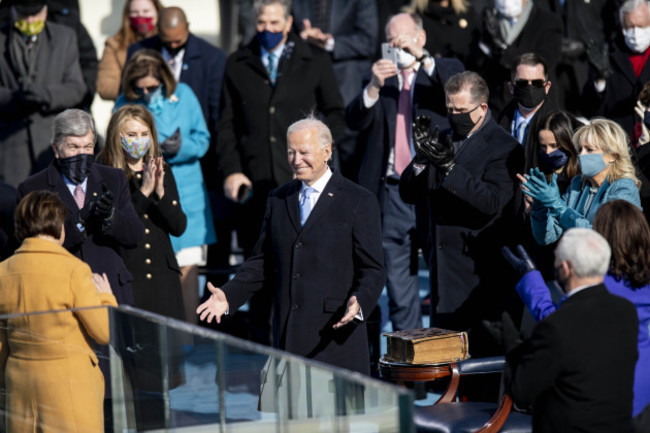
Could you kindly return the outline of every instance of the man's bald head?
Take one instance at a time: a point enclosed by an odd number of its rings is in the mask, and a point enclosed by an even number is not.
[[[185,46],[189,36],[189,25],[184,11],[178,7],[169,7],[161,10],[158,21],[159,37],[162,43],[169,52],[174,55]]]
[[[182,25],[182,26],[187,27],[187,20],[186,16],[184,12],[181,8],[177,7],[168,7],[162,9],[159,15],[158,23],[159,31],[161,31],[164,29],[174,29]]]

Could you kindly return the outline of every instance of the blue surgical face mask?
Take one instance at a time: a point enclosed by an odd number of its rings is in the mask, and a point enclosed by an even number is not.
[[[542,148],[539,152],[540,159],[544,166],[550,170],[554,171],[559,169],[565,166],[568,161],[569,156],[564,149],[557,149],[547,154]]]
[[[579,155],[579,164],[583,175],[589,178],[595,177],[599,173],[607,167],[607,165],[603,157],[605,153],[591,153],[589,154]]]
[[[264,32],[257,32],[256,36],[259,43],[265,50],[270,51],[278,45],[282,40],[284,35],[283,32],[271,32],[267,30],[262,31]]]

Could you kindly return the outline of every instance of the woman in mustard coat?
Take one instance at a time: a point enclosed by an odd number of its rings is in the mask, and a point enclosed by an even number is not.
[[[91,273],[90,267],[61,247],[65,236],[64,225],[66,207],[55,193],[47,191],[35,191],[25,196],[16,209],[16,235],[22,244],[12,257],[0,263],[0,314],[22,314],[0,321],[0,383],[6,392],[6,402],[0,402],[6,409],[6,432],[103,432],[103,413],[104,381],[90,338],[101,344],[109,343],[109,327],[107,310],[103,308],[88,309],[73,312],[68,309],[107,305],[118,306],[106,277]],[[21,313],[52,311],[60,311],[43,314],[25,315]]]

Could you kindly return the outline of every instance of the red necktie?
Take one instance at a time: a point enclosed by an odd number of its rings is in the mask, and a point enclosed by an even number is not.
[[[85,199],[85,193],[82,188],[81,184],[77,184],[73,194],[73,197],[75,200],[79,209],[83,208]]]
[[[410,142],[408,134],[411,121],[411,103],[410,90],[411,86],[408,78],[412,71],[401,70],[403,81],[403,85],[399,95],[396,125],[395,145],[394,154],[394,170],[399,176],[410,162],[411,158]]]

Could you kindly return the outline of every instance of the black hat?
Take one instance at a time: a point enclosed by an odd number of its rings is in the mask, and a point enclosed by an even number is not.
[[[34,15],[41,11],[46,4],[46,0],[14,0],[10,2],[14,7],[17,13],[22,16],[29,16]]]

